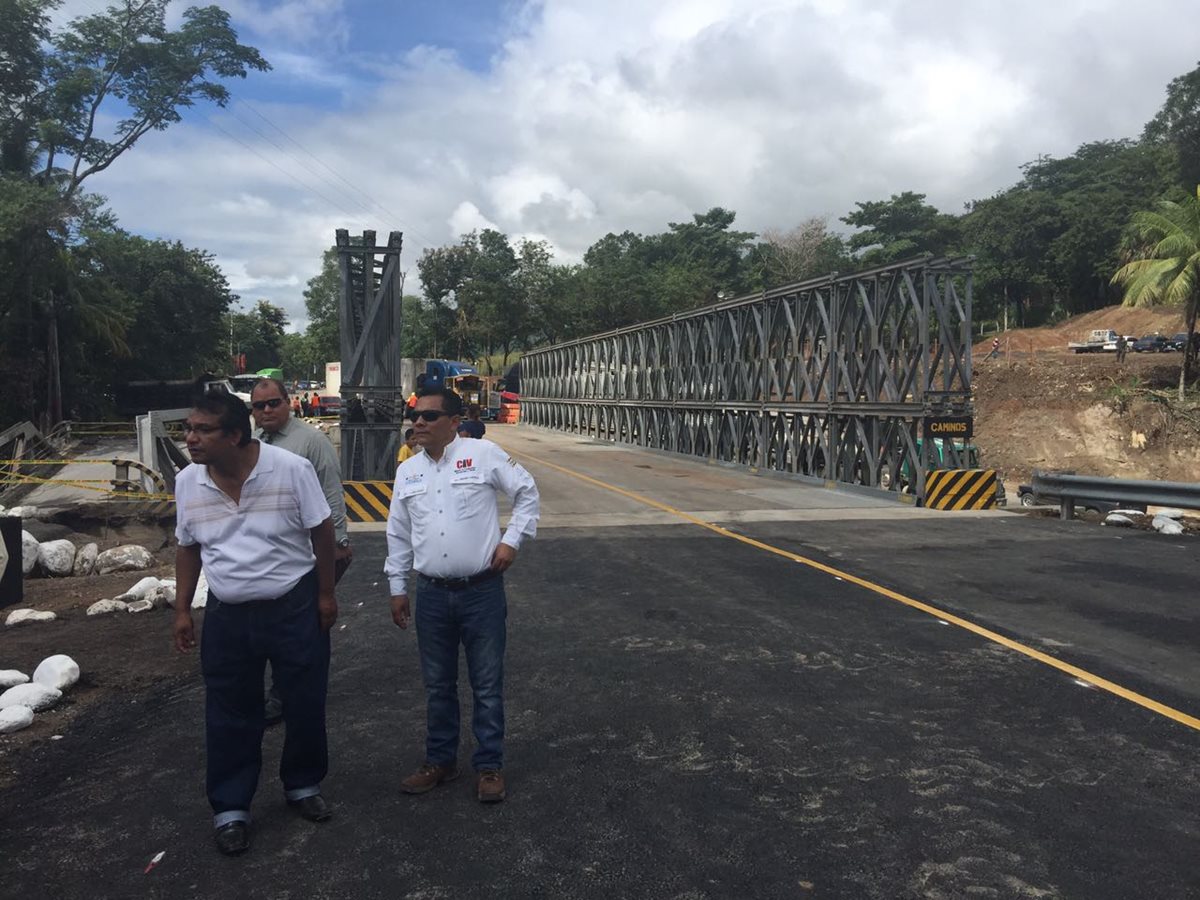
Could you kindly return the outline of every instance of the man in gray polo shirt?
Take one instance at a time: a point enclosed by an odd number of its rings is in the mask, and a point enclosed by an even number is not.
[[[336,543],[335,580],[340,580],[352,560],[352,552],[348,535],[344,497],[339,462],[332,443],[327,436],[307,423],[293,416],[288,393],[282,382],[272,378],[263,378],[254,385],[251,396],[252,415],[258,428],[254,436],[265,443],[287,450],[308,460],[314,468],[331,511]],[[268,726],[282,721],[282,706],[278,689],[273,680],[266,697],[265,717]]]

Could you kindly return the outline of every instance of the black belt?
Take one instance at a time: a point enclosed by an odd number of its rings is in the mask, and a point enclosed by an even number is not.
[[[418,577],[435,586],[447,589],[461,589],[499,577],[501,573],[491,569],[487,569],[470,576],[454,578],[442,578],[428,576],[418,572]]]

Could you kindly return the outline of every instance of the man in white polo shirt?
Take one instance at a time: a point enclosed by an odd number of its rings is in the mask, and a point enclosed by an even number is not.
[[[460,643],[464,647],[473,698],[473,730],[478,745],[471,762],[476,772],[476,796],[481,803],[500,802],[506,795],[503,767],[504,710],[503,677],[507,610],[503,574],[512,564],[523,538],[535,536],[539,510],[539,493],[531,475],[491,441],[457,436],[463,400],[448,389],[422,391],[412,412],[415,438],[424,452],[404,461],[397,470],[387,528],[388,550],[385,571],[389,579],[393,620],[403,630],[409,623],[408,573],[415,566],[419,591],[415,616],[420,660],[427,698],[427,737],[424,763],[400,784],[403,791],[418,795],[456,777],[459,736],[458,663]],[[499,529],[496,490],[503,490],[513,502],[513,513],[502,537]]]
[[[334,588],[334,532],[329,509],[311,463],[295,454],[252,440],[249,411],[241,400],[224,391],[212,391],[199,397],[185,424],[187,448],[194,464],[182,469],[176,481],[177,526],[175,646],[182,653],[196,646],[191,606],[202,565],[209,585],[200,660],[206,687],[207,790],[214,813],[215,840],[220,851],[231,856],[249,849],[249,810],[260,772],[264,720],[262,687],[266,661],[270,660],[282,697],[286,735],[279,769],[287,802],[309,821],[324,821],[332,815],[319,790],[327,771],[325,709],[330,653],[329,630],[338,616]]]

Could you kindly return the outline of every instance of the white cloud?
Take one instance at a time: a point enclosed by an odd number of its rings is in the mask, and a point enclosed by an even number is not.
[[[524,7],[489,72],[469,71],[452,48],[422,46],[390,58],[357,60],[378,86],[348,92],[345,109],[332,112],[300,105],[254,104],[304,149],[257,123],[289,152],[285,154],[226,114],[209,113],[247,147],[201,125],[185,124],[152,136],[91,186],[110,196],[124,227],[212,249],[247,300],[266,296],[303,323],[302,291],[338,227],[404,230],[409,290],[418,287],[415,264],[421,248],[455,241],[461,232],[487,227],[549,241],[564,261],[577,259],[607,231],[655,232],[717,204],[736,210],[741,228],[790,227],[813,215],[843,216],[857,202],[915,189],[948,212],[1015,182],[1021,164],[1043,153],[1066,156],[1084,141],[1134,136],[1159,107],[1167,81],[1194,68],[1197,56],[1188,28],[1162,29],[1178,12],[1167,0],[1148,0],[1133,17],[1124,0],[1097,0],[1086,5],[1020,1],[992,4],[926,0],[751,2],[732,0],[611,0],[545,0]],[[337,31],[350,21],[342,2],[226,2],[241,29],[265,12],[254,28],[287,50],[267,54],[289,86],[297,76],[340,86],[313,45],[344,40]],[[233,115],[255,123],[234,101]]]
[[[488,229],[499,230],[499,226],[484,216],[475,204],[469,201],[462,201],[454,210],[448,219],[448,223],[452,231],[457,234],[464,234],[471,231]]]

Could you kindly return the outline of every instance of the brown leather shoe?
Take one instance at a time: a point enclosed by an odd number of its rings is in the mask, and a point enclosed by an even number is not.
[[[477,797],[480,803],[495,803],[504,800],[506,796],[505,784],[503,774],[500,770],[481,770],[477,775],[476,785]]]
[[[459,770],[455,764],[445,765],[436,765],[425,762],[417,771],[403,780],[400,784],[400,788],[403,792],[411,794],[421,794],[429,791],[444,782],[450,781],[458,776]]]

